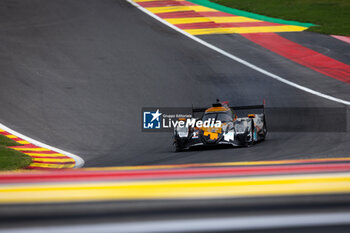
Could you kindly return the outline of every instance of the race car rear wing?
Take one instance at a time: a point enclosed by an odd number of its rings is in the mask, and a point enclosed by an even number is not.
[[[229,107],[233,110],[247,110],[258,109],[262,109],[264,113],[265,111],[264,112],[265,108],[265,105],[250,105],[246,106],[231,106]],[[192,106],[192,114],[197,113],[204,112],[209,108],[193,108]]]
[[[265,109],[265,105],[252,105],[248,106],[241,106],[229,107],[233,110],[243,110],[258,109],[263,109],[263,110]]]

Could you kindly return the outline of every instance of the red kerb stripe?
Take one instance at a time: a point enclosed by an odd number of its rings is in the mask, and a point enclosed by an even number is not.
[[[227,17],[236,16],[231,14],[220,12],[203,12],[187,11],[183,11],[181,12],[175,12],[161,13],[155,14],[161,18],[183,18],[200,17]]]
[[[275,33],[252,33],[250,34],[241,34],[246,38],[280,55],[300,64],[316,71],[323,74],[333,78],[350,84],[350,66],[317,52],[298,44],[284,38],[280,36]]]
[[[184,1],[152,1],[150,2],[139,2],[138,4],[145,8],[152,7],[159,7],[176,6],[195,6],[196,4],[190,2]]]
[[[239,27],[250,27],[269,26],[280,26],[281,24],[272,23],[268,22],[250,22],[230,23],[224,23],[206,22],[203,22],[199,23],[194,23],[184,24],[180,24],[174,25],[182,29],[194,29],[213,28],[220,28]]]
[[[36,156],[30,156],[31,158],[35,158],[50,159],[69,159],[71,158],[66,156],[64,157],[61,156],[57,157],[50,157]]]
[[[6,174],[0,175],[0,183],[29,182],[75,181],[92,180],[116,180],[139,179],[151,179],[174,178],[212,177],[225,176],[237,176],[256,175],[279,174],[313,173],[314,172],[339,172],[350,171],[350,163],[342,163],[340,164],[322,164],[302,165],[280,166],[264,166],[242,167],[209,168],[163,170],[139,171],[100,171],[68,170],[56,172],[38,173]]]

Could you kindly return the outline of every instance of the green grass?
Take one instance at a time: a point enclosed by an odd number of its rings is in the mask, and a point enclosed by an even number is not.
[[[16,142],[2,135],[0,135],[0,170],[13,170],[27,167],[31,162],[31,160],[30,156],[28,156],[18,151],[7,148],[6,146],[12,146],[21,145]]]
[[[318,25],[307,29],[310,31],[327,34],[350,36],[350,0],[211,0],[211,2],[217,3],[229,7],[259,14],[271,17],[295,21],[311,23]]]

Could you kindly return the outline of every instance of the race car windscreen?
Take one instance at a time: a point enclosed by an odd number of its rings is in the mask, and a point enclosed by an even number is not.
[[[210,119],[219,121],[224,122],[226,122],[233,121],[233,120],[232,116],[230,112],[216,112],[214,113],[206,113],[203,117],[203,121],[209,120]]]

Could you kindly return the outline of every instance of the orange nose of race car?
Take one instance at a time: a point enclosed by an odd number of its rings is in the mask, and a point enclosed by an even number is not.
[[[220,137],[222,133],[222,128],[214,127],[202,127],[201,129],[202,135],[202,139],[203,137],[204,142],[209,143],[215,143]]]

